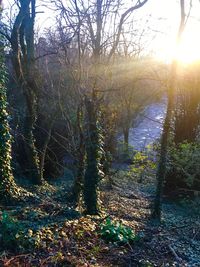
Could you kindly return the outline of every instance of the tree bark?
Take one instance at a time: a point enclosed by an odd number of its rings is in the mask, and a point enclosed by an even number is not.
[[[129,147],[129,128],[127,128],[123,130],[124,139],[125,151],[127,153],[128,153]]]
[[[73,198],[76,204],[78,204],[80,199],[81,191],[82,193],[84,179],[85,163],[85,143],[84,136],[81,124],[82,124],[81,120],[82,114],[82,105],[80,105],[77,112],[77,120],[79,135],[79,145],[77,159],[77,175],[74,183],[73,190]]]
[[[51,138],[52,129],[53,127],[54,122],[53,120],[50,124],[49,128],[47,132],[46,138],[45,138],[43,146],[41,151],[40,164],[40,180],[42,181],[44,178],[44,173],[45,159],[48,146],[49,142]]]
[[[172,63],[171,70],[170,81],[168,89],[168,100],[167,111],[163,127],[163,131],[161,139],[160,160],[159,161],[156,177],[157,179],[156,198],[155,196],[154,207],[152,213],[152,218],[161,221],[162,202],[163,188],[166,172],[167,157],[168,147],[168,143],[170,135],[171,122],[174,108],[174,95],[176,88],[177,65],[177,62],[175,58]],[[181,18],[179,29],[177,35],[177,50],[180,43],[182,34],[184,30],[185,26],[185,11],[184,0],[180,0]]]
[[[7,99],[5,83],[6,79],[6,74],[4,60],[4,48],[0,39],[0,202],[3,203],[10,204],[11,201],[15,199],[16,200],[18,199],[20,191],[15,182],[14,177],[12,172],[11,163],[12,156],[11,155],[11,140],[10,129],[8,121],[7,104]]]
[[[96,115],[97,110],[94,99],[91,100],[86,97],[85,100],[85,104],[87,115],[87,122],[86,145],[86,167],[84,183],[84,198],[86,209],[86,214],[95,215],[99,214],[98,195],[98,185],[100,178],[99,166],[100,164],[100,158],[99,149],[100,151],[99,142],[99,136],[98,132],[99,132],[97,124],[97,113]]]
[[[12,58],[13,65],[18,83],[22,90],[25,97],[26,105],[26,113],[23,132],[24,136],[24,143],[26,158],[27,159],[28,173],[32,180],[36,184],[42,184],[39,167],[39,159],[35,144],[34,131],[34,127],[37,117],[37,98],[38,90],[37,85],[35,79],[35,74],[34,43],[34,31],[35,9],[35,0],[25,0],[21,2],[21,6],[18,14],[15,20],[12,31],[11,36]]]

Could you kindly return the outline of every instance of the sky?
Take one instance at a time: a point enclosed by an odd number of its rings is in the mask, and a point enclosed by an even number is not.
[[[152,16],[155,17],[155,24],[152,26],[159,32],[157,36],[152,44],[153,49],[157,57],[166,61],[170,61],[174,56],[178,59],[184,63],[189,63],[194,60],[200,60],[200,4],[199,0],[193,0],[193,6],[191,10],[190,16],[187,22],[184,32],[183,36],[182,41],[178,50],[178,55],[175,55],[175,51],[176,37],[178,31],[180,20],[180,12],[179,1],[173,0],[149,0],[149,3],[144,7],[151,12]],[[186,6],[186,14],[188,13],[190,0],[185,0]],[[162,20],[156,20],[156,18],[162,18]]]
[[[174,55],[175,48],[176,36],[178,29],[180,18],[180,13],[179,0],[149,0],[146,5],[134,13],[134,16],[137,16],[140,20],[144,20],[150,16],[149,25],[148,23],[149,30],[154,37],[148,45],[148,51],[159,59],[169,63],[175,55],[181,62],[186,64],[192,61],[196,60],[200,60],[200,0],[193,0],[193,5],[184,33],[181,44],[178,50],[178,54]],[[55,16],[55,13],[41,6],[37,10],[45,13],[39,13],[37,19],[37,25],[40,29],[40,33],[47,27],[52,26],[53,22],[52,18]],[[4,7],[7,8],[11,4],[13,0],[4,0]],[[186,6],[186,13],[188,13],[189,8],[190,0],[185,0]],[[133,0],[126,0],[128,6],[132,4]],[[40,0],[41,3],[45,2]]]

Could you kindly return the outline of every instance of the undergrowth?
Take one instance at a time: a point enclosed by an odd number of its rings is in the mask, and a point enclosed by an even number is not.
[[[109,218],[107,218],[104,224],[101,224],[100,228],[100,232],[101,236],[104,240],[108,242],[119,243],[130,243],[139,240],[139,235],[136,235],[134,231],[129,227],[125,226],[120,222],[115,222],[113,221]]]

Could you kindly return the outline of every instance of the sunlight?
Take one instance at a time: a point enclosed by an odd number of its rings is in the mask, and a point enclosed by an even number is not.
[[[156,53],[156,57],[157,59],[165,62],[166,63],[170,63],[174,59],[175,59],[181,64],[190,64],[192,63],[200,60],[200,48],[199,50],[200,44],[200,40],[195,40],[197,39],[187,34],[185,37],[181,42],[177,48],[176,44],[171,41],[171,39],[168,41],[165,40],[165,43],[161,43],[159,44],[162,48],[162,50],[161,50]]]
[[[181,42],[179,46],[176,50],[177,50],[175,54],[175,59],[177,59],[177,61],[183,64],[189,64],[194,62],[200,60],[200,57],[199,42],[192,38],[191,39],[188,33],[183,40]]]
[[[200,48],[199,50],[200,44],[200,39],[196,32],[198,32],[196,26],[198,26],[193,24],[193,28],[187,29],[189,28],[186,29],[183,35],[182,39],[180,43],[177,48],[176,43],[171,41],[173,38],[175,41],[175,38],[169,37],[168,41],[166,41],[163,45],[163,51],[164,56],[159,57],[159,53],[158,56],[159,58],[164,60],[164,61],[169,63],[170,62],[174,59],[175,59],[181,64],[187,65],[200,60]]]

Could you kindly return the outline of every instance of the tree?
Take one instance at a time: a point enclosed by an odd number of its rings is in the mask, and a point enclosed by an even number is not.
[[[4,61],[4,52],[3,41],[1,38],[0,43],[0,202],[4,202],[8,203],[12,200],[19,197],[19,191],[14,180],[11,165],[11,158],[12,160],[11,151],[11,140],[10,129],[8,121],[7,105],[6,84],[6,69]],[[1,15],[1,10],[0,11],[0,17]],[[0,8],[1,9],[1,5]]]
[[[176,104],[174,120],[174,141],[176,145],[185,142],[194,142],[198,136],[200,119],[199,108],[200,99],[199,84],[199,64],[192,64],[182,71],[181,76],[178,81],[179,87],[176,96]]]
[[[26,104],[26,112],[23,129],[24,140],[25,156],[27,160],[27,166],[29,175],[32,179],[35,184],[41,184],[43,180],[40,174],[38,153],[35,145],[34,128],[35,123],[37,118],[37,97],[39,88],[37,82],[37,73],[35,64],[34,49],[34,26],[36,11],[35,13],[36,0],[19,0],[18,3],[19,11],[16,17],[12,28],[11,35],[9,39],[11,44],[12,54],[12,61],[14,70],[16,75],[16,79],[19,86],[22,89]]]
[[[103,144],[100,142],[102,141],[100,136],[101,128],[99,122],[99,116],[96,103],[94,99],[90,99],[87,97],[85,98],[86,116],[86,168],[84,180],[84,199],[86,207],[86,213],[93,215],[98,214],[99,210],[98,195],[98,185],[101,178],[102,174],[100,167],[101,156],[101,151],[103,148]]]
[[[152,66],[152,62],[147,60],[142,61],[137,58],[133,57],[128,59],[126,58],[119,59],[119,64],[115,63],[112,69],[113,81],[113,86],[116,90],[111,93],[111,101],[112,105],[116,108],[117,115],[118,127],[121,131],[123,135],[124,147],[126,152],[128,152],[129,144],[129,135],[130,129],[137,121],[138,114],[142,112],[148,103],[154,100],[159,93],[158,87],[160,86],[160,82],[152,80],[149,75],[150,71],[149,67]]]
[[[92,3],[88,3],[76,0],[72,1],[70,7],[66,7],[63,1],[60,0],[55,2],[56,6],[61,10],[61,14],[63,21],[67,22],[73,33],[72,36],[76,37],[78,41],[78,53],[79,71],[81,75],[79,78],[79,87],[86,87],[85,94],[86,126],[85,130],[86,134],[86,168],[84,182],[84,198],[87,213],[92,214],[98,213],[98,185],[101,178],[101,170],[100,168],[101,156],[100,156],[102,147],[101,132],[99,125],[99,115],[101,108],[101,99],[107,88],[104,87],[103,81],[105,77],[104,73],[108,63],[114,58],[114,55],[120,41],[121,35],[125,21],[132,12],[140,8],[146,4],[148,0],[136,1],[134,5],[121,14],[118,21],[117,11],[122,4],[120,0],[114,3],[108,0],[97,0]],[[108,21],[113,22],[112,30],[106,28],[106,24]],[[88,52],[87,57],[90,64],[84,65],[86,51]]]
[[[160,158],[158,165],[157,174],[156,173],[157,182],[156,195],[154,203],[154,207],[152,213],[152,218],[153,218],[160,221],[161,219],[162,203],[162,199],[163,187],[165,179],[166,171],[167,160],[168,146],[170,136],[171,124],[173,114],[174,106],[174,96],[176,88],[177,68],[177,62],[175,58],[172,63],[171,68],[170,79],[168,87],[168,102],[166,115],[163,127],[163,131],[161,139]],[[178,49],[181,39],[185,26],[186,22],[185,7],[185,2],[184,0],[180,0],[180,4],[181,18],[179,28],[177,35],[177,45],[176,43],[177,49]]]

